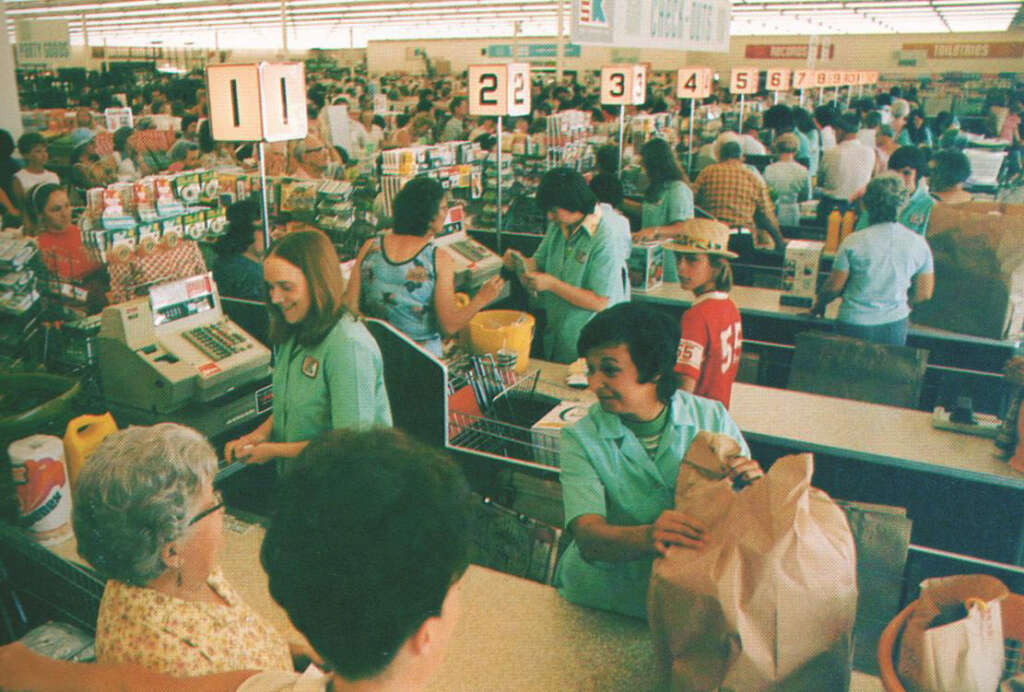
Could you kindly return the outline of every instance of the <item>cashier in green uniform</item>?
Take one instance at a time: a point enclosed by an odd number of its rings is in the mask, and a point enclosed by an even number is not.
[[[633,235],[634,240],[654,240],[674,237],[682,233],[682,222],[694,217],[694,197],[689,185],[689,181],[669,143],[662,138],[653,138],[644,144],[640,151],[642,165],[650,182],[642,203],[627,200],[623,202],[624,210],[635,215],[639,213],[641,219],[640,231]],[[664,266],[664,282],[671,283],[678,281],[674,261],[665,261]]]
[[[890,155],[887,166],[890,171],[894,171],[903,182],[907,192],[907,198],[898,211],[897,221],[907,228],[923,236],[926,234],[931,211],[935,203],[925,176],[928,170],[928,157],[923,150],[915,146],[901,146]],[[856,231],[872,225],[868,213],[862,213],[856,222]]]
[[[744,458],[751,455],[740,431],[721,403],[679,390],[674,368],[680,336],[679,322],[652,308],[634,303],[623,303],[596,315],[583,329],[578,342],[579,353],[586,358],[589,386],[599,399],[580,422],[562,431],[559,454],[566,525],[573,539],[556,566],[555,584],[561,595],[571,602],[644,618],[647,589],[653,558],[675,545],[699,551],[704,545],[707,527],[697,520],[673,509],[675,488],[680,462],[699,430],[727,434],[739,442]],[[745,459],[731,470],[733,477],[751,479],[762,474],[756,462]]]
[[[270,322],[269,337],[275,348],[275,362],[272,380],[274,395],[272,414],[257,429],[225,445],[224,458],[252,464],[297,457],[310,440],[329,430],[393,425],[383,374],[382,358],[378,345],[365,326],[344,309],[344,285],[338,258],[330,241],[321,231],[300,231],[287,234],[272,246],[262,264],[267,287]]]
[[[532,258],[527,258],[515,250],[507,250],[503,259],[506,267],[515,271],[524,287],[537,298],[536,305],[546,311],[547,322],[543,336],[543,358],[566,364],[577,359],[576,342],[584,325],[598,312],[626,300],[621,268],[622,258],[615,241],[616,227],[603,216],[596,197],[580,174],[568,167],[554,168],[543,176],[536,194],[537,204],[547,215],[550,222],[546,233]]]

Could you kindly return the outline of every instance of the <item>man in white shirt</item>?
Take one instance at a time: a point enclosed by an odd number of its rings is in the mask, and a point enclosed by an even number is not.
[[[833,126],[836,131],[838,143],[834,148],[825,150],[819,172],[819,187],[823,193],[818,209],[818,220],[823,226],[832,209],[839,208],[842,213],[862,194],[873,173],[875,161],[874,150],[864,145],[857,137],[858,125],[855,117],[850,114],[843,114],[835,118]]]
[[[468,100],[463,96],[456,96],[451,99],[450,108],[451,116],[445,124],[441,137],[441,142],[464,140],[466,135],[465,118],[468,112]]]

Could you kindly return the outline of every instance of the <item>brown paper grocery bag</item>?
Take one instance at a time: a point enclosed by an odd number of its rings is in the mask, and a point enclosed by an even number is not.
[[[667,683],[674,690],[842,690],[848,686],[851,635],[856,609],[856,571],[854,543],[843,513],[826,494],[809,486],[814,464],[810,454],[780,458],[764,478],[736,494],[728,481],[714,476],[709,467],[729,467],[729,460],[713,460],[730,446],[702,433],[687,453],[677,481],[677,509],[709,522],[709,544],[700,551],[676,547],[654,562],[648,600],[648,616]]]

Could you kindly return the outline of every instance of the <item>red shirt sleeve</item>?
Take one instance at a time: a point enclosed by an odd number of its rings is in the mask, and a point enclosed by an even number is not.
[[[678,349],[675,371],[684,376],[699,379],[709,346],[709,335],[707,323],[700,311],[691,308],[685,311],[681,319],[681,338]]]

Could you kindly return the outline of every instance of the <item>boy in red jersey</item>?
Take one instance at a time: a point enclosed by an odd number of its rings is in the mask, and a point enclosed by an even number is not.
[[[682,377],[681,388],[703,397],[720,401],[728,408],[733,384],[738,371],[742,342],[742,329],[739,311],[728,294],[732,286],[732,272],[729,260],[738,256],[728,250],[729,228],[722,223],[708,219],[691,219],[686,221],[682,233],[669,241],[665,247],[676,252],[678,274],[681,287],[692,291],[697,298],[681,319],[681,336],[675,369]]]

